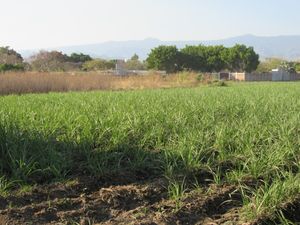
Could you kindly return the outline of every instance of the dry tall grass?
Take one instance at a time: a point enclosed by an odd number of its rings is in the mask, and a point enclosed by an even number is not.
[[[154,73],[152,74],[140,76],[137,75],[120,77],[109,74],[101,73],[40,73],[29,72],[25,73],[10,73],[0,74],[0,94],[3,95],[12,94],[35,93],[60,92],[75,91],[106,90],[142,89],[147,88],[158,88],[181,87],[189,87],[197,85],[200,81],[197,80],[197,74],[185,72],[181,73],[163,76]]]

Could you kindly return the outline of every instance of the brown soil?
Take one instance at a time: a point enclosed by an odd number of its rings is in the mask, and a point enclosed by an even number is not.
[[[167,182],[163,179],[157,178],[153,178],[149,180],[121,182],[113,182],[107,183],[89,178],[82,178],[74,182],[67,184],[55,184],[37,187],[30,192],[21,196],[9,196],[5,198],[0,198],[0,224],[18,225],[23,224],[102,224],[110,225],[115,224],[209,224],[240,224],[239,209],[241,206],[241,199],[234,186],[222,186],[210,185],[205,187],[200,191],[194,191],[187,193],[185,198],[181,200],[179,205],[173,200],[168,199],[167,192]]]

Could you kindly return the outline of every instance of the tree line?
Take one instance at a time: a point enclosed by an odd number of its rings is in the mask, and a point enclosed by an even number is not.
[[[136,53],[130,59],[125,62],[125,69],[132,70],[144,70],[149,69],[166,71],[170,73],[187,70],[202,72],[218,72],[222,71],[243,72],[243,71],[250,72],[254,71],[261,72],[268,72],[275,68],[281,68],[290,72],[300,71],[300,62],[292,62],[275,58],[269,58],[259,63],[259,56],[255,52],[253,48],[242,45],[236,45],[230,48],[222,46],[205,46],[201,45],[193,46],[189,45],[179,50],[176,46],[162,46],[152,49],[145,61],[140,60]],[[72,71],[76,70],[87,71],[110,70],[115,69],[116,60],[111,60],[94,58],[89,55],[81,53],[73,53],[68,55],[58,51],[41,51],[31,57],[25,61],[19,53],[8,47],[0,47],[0,72],[11,71],[23,71],[28,70],[46,72],[57,71],[55,72],[66,71]]]
[[[277,58],[268,58],[266,59],[260,63],[257,69],[257,72],[263,73],[271,71],[273,69],[277,69],[275,68],[281,69],[288,72],[293,73],[297,73],[295,72],[300,71],[300,62],[292,61],[288,61],[283,59]]]
[[[177,72],[183,70],[189,70],[205,72],[219,72],[225,70],[237,72],[251,72],[257,69],[259,62],[259,55],[255,53],[253,48],[238,44],[230,48],[227,48],[223,46],[206,46],[202,45],[194,46],[187,46],[180,50],[175,46],[159,46],[151,51],[147,59],[148,68],[159,70],[164,70],[168,72]]]
[[[73,53],[69,55],[63,53],[58,51],[45,51],[43,50],[34,55],[29,58],[25,62],[21,55],[14,50],[8,47],[0,47],[0,72],[11,71],[28,71],[51,72],[76,71],[76,70],[85,71],[111,70],[115,68],[116,60],[110,60],[97,58],[93,58],[89,55],[81,53]],[[133,70],[138,70],[147,69],[145,63],[141,61],[138,56],[134,54],[131,59],[127,60],[125,64],[126,69]]]

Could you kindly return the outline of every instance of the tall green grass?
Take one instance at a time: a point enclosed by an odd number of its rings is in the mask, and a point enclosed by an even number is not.
[[[300,191],[299,169],[300,153],[300,83],[253,83],[237,85],[233,84],[226,87],[205,87],[189,89],[152,90],[112,92],[101,92],[29,95],[0,97],[0,174],[2,185],[0,189],[7,191],[6,184],[14,183],[25,184],[50,182],[64,179],[70,176],[85,174],[96,176],[106,176],[122,174],[142,174],[146,176],[167,176],[171,181],[183,180],[187,183],[192,181],[197,182],[203,178],[198,174],[207,174],[206,180],[220,184],[225,182],[237,184],[243,188],[251,181],[263,181],[264,186],[243,191],[245,208],[249,215],[260,216],[273,211],[287,198],[277,198],[283,193],[288,193],[288,199],[292,200]]]

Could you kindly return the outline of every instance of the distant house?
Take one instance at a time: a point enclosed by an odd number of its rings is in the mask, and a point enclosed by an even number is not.
[[[116,75],[122,76],[127,75],[128,75],[128,70],[126,69],[126,65],[125,60],[117,60],[116,62],[115,69]]]

